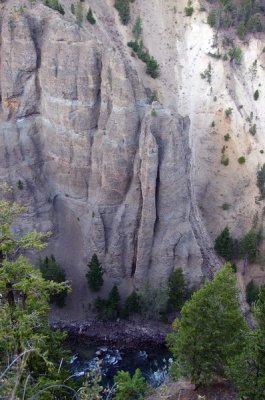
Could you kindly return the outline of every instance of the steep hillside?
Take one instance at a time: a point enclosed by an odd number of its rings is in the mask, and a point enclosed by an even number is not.
[[[261,224],[263,216],[263,204],[257,200],[256,169],[265,159],[260,150],[265,150],[263,130],[265,122],[263,89],[265,56],[263,34],[250,37],[247,44],[239,44],[242,50],[241,64],[207,55],[218,51],[223,55],[229,51],[223,44],[224,32],[217,35],[206,22],[207,14],[198,2],[193,2],[194,12],[191,17],[185,17],[186,2],[173,0],[135,0],[131,5],[132,21],[126,26],[122,25],[111,0],[85,0],[83,4],[84,16],[91,5],[97,22],[93,26],[85,19],[80,27],[70,9],[71,1],[61,1],[65,11],[63,15],[43,5],[41,1],[36,2],[9,0],[1,4],[0,82],[1,86],[0,123],[0,178],[16,187],[15,197],[30,208],[19,229],[53,230],[47,254],[54,253],[65,269],[73,285],[73,292],[67,303],[67,317],[76,319],[84,316],[91,299],[85,278],[86,265],[93,252],[97,253],[107,273],[104,291],[108,291],[114,281],[118,283],[123,294],[127,294],[134,286],[139,287],[146,276],[155,284],[168,277],[174,267],[181,265],[189,282],[195,284],[221,266],[212,249],[212,240],[228,224],[234,236],[239,237],[249,229],[256,211]],[[144,63],[132,55],[126,43],[132,39],[132,26],[137,14],[143,19],[143,42],[162,67],[160,75],[156,80],[146,75]],[[229,158],[229,166],[221,165],[222,149],[225,144],[224,156]],[[247,160],[242,166],[236,161],[243,155]],[[158,102],[152,102],[151,94],[157,91]],[[254,136],[248,132],[255,123],[257,128]],[[260,98],[255,102],[253,95],[258,88]],[[222,209],[223,203],[231,204],[228,211]],[[226,142],[223,137],[228,131],[231,138]],[[225,110],[233,110],[227,117]]]

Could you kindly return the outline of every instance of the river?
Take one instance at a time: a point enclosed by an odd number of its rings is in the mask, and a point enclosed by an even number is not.
[[[98,363],[101,362],[102,384],[105,387],[112,386],[115,374],[120,370],[129,371],[132,375],[138,367],[140,368],[144,376],[149,384],[154,387],[157,387],[167,380],[169,367],[172,361],[171,355],[165,347],[147,348],[138,348],[134,350],[119,349],[116,347],[107,347],[105,344],[96,346],[87,345],[82,341],[70,346],[73,355],[71,361],[71,367],[75,376],[81,376],[93,369],[97,368]]]

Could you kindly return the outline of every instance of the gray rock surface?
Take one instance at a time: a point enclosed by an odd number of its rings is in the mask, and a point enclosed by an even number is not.
[[[180,116],[174,108],[166,109],[158,103],[149,104],[147,92],[132,64],[129,53],[119,42],[111,42],[102,24],[78,26],[68,10],[65,17],[37,2],[32,6],[28,5],[23,13],[16,9],[17,2],[11,0],[1,6],[0,82],[1,86],[0,121],[0,177],[15,187],[19,179],[23,182],[23,190],[15,189],[15,198],[28,206],[28,213],[16,229],[26,230],[35,228],[41,231],[52,230],[53,234],[46,253],[53,253],[65,269],[73,288],[65,310],[54,312],[54,318],[66,317],[76,319],[86,316],[93,296],[88,290],[85,278],[86,263],[95,251],[98,255],[106,272],[103,294],[108,292],[114,282],[120,285],[121,294],[127,295],[133,287],[139,287],[146,277],[156,285],[166,278],[175,267],[182,267],[189,283],[199,283],[203,275],[209,276],[212,267],[219,265],[212,252],[212,246],[200,217],[195,198],[191,170],[191,151],[189,147],[189,120]]]

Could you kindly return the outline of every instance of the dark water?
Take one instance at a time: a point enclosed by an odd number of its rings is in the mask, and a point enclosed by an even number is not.
[[[82,376],[87,372],[98,367],[98,361],[102,361],[101,367],[102,371],[102,385],[105,387],[112,385],[114,376],[119,370],[125,370],[133,374],[137,368],[140,368],[144,376],[150,385],[157,387],[167,380],[169,367],[172,361],[171,355],[166,348],[148,349],[140,348],[132,351],[120,350],[114,347],[98,346],[90,346],[83,343],[81,344],[75,344],[74,349],[72,348],[73,355],[71,365],[73,372],[76,376]]]

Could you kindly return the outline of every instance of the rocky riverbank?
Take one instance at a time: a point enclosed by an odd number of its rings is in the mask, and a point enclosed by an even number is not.
[[[64,330],[68,332],[70,340],[89,340],[90,344],[104,343],[109,346],[110,345],[116,346],[120,349],[134,349],[141,346],[145,347],[152,346],[164,346],[166,336],[170,331],[170,325],[153,321],[131,320],[119,320],[109,321],[98,319],[91,319],[84,321],[63,321],[51,323],[51,326],[55,329]]]

